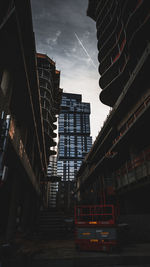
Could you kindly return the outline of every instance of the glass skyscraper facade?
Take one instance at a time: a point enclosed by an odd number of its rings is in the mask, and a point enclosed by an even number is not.
[[[58,126],[58,133],[59,137],[58,150],[57,173],[58,176],[61,176],[62,181],[73,181],[77,172],[81,165],[82,161],[87,153],[88,153],[92,145],[92,138],[90,135],[90,103],[86,103],[82,102],[82,96],[79,94],[63,93],[62,98],[61,106],[61,110],[59,115]]]

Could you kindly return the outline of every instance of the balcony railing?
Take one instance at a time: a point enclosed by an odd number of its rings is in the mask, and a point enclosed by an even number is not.
[[[113,175],[116,181],[116,189],[118,190],[133,183],[140,181],[142,178],[147,177],[150,175],[150,147],[146,148],[148,149],[143,150],[140,154],[130,161],[128,161],[120,168],[116,171]]]
[[[114,139],[113,144],[116,144],[128,130],[141,115],[144,111],[150,104],[150,96],[148,96],[144,101],[136,110],[130,117],[127,122],[123,125],[122,129],[117,137]]]

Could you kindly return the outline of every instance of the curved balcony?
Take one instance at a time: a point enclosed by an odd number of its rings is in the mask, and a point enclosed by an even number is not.
[[[57,125],[55,125],[54,123],[52,124],[53,130],[56,130],[57,129]]]
[[[101,91],[100,96],[100,101],[105,104],[109,106],[113,107],[113,106],[118,98],[124,87],[130,76],[129,75],[129,71],[128,67],[129,61],[129,57],[126,57],[125,63],[123,60],[122,62],[122,66],[121,64],[119,69],[118,70],[118,74],[116,70],[116,73],[114,74],[117,74],[103,90]],[[101,78],[100,81],[101,83]]]
[[[53,92],[54,91],[53,87],[54,87],[52,83],[53,82],[50,82],[47,78],[46,80],[43,76],[39,76],[40,86],[41,88],[41,86],[46,88],[49,92]]]
[[[121,55],[122,52],[124,48],[126,43],[125,34],[123,31],[118,42],[111,51],[110,55],[107,56],[101,63],[99,69],[100,74],[104,74],[115,62]]]
[[[150,38],[149,36],[150,20],[150,11],[149,13],[150,7],[150,3],[149,1],[147,2],[146,0],[145,5],[147,6],[144,7],[144,4],[140,7],[143,7],[145,8],[139,8],[140,6],[138,6],[138,10],[137,11],[130,21],[134,21],[133,28],[135,29],[133,32],[133,29],[130,30],[129,25],[132,27],[132,23],[131,25],[130,23],[127,25],[128,27],[127,35],[129,40],[128,42],[129,52],[132,56],[130,62],[130,72],[132,73],[139,59],[142,55],[144,50],[146,49],[147,43]],[[136,19],[134,20],[134,16],[136,18],[139,13],[140,12],[141,13],[140,18],[140,23],[137,22]],[[135,28],[135,24],[136,24],[136,27],[138,28]],[[136,50],[135,48],[136,46]]]
[[[107,57],[105,61],[99,65],[99,72],[101,75],[106,72],[107,69],[111,66],[112,62],[111,57]]]
[[[121,79],[119,74],[101,93],[100,96],[101,101],[106,104],[113,106],[115,102],[114,102],[116,98],[116,89],[118,92],[118,97],[119,95],[119,87],[120,89],[120,94],[122,90],[129,78],[129,71],[130,73],[134,72],[137,65],[139,61],[139,58],[141,58],[143,53],[146,48],[147,44],[147,40],[146,42],[148,36],[150,25],[150,14],[148,14],[140,28],[136,33],[130,47],[129,46],[129,51],[132,56],[128,61],[128,65],[127,69],[126,66],[122,66],[123,70],[120,68],[120,72],[124,73],[123,74]],[[144,39],[145,41],[145,42],[143,41]],[[138,47],[137,45],[138,42]],[[136,50],[135,48],[136,46]],[[126,75],[126,79],[125,77]],[[110,93],[110,97],[109,95]],[[112,96],[113,94],[113,98]]]
[[[51,79],[52,79],[51,69],[50,66],[47,68],[43,67],[45,66],[41,66],[39,67],[38,65],[38,70],[39,76],[46,76]]]
[[[53,122],[57,122],[57,117],[53,117]]]
[[[53,115],[50,116],[48,112],[47,113],[47,109],[46,112],[43,112],[43,120],[47,122],[45,123],[50,126],[48,126],[50,132],[54,132],[52,131],[58,128],[57,127],[54,123],[55,122],[57,122],[57,118]]]
[[[50,150],[49,152],[49,156],[52,155],[56,155],[58,153],[54,150]]]
[[[50,100],[49,99],[49,98],[41,96],[41,102],[42,108],[48,108],[46,109],[50,110],[51,104]]]
[[[120,65],[124,64],[126,59],[126,56],[127,52],[125,51],[124,50],[126,44],[126,40],[124,39],[122,42],[120,47],[116,49],[119,51],[114,50],[116,51],[115,52],[112,56],[111,61],[112,62],[108,69],[105,71],[101,77],[100,82],[100,86],[102,89],[106,87],[118,74],[120,67]]]
[[[38,67],[38,71],[39,77],[40,77],[48,81],[52,84],[52,80],[53,81],[51,68],[44,69],[46,68],[42,67]]]
[[[132,1],[132,7],[130,7],[130,12],[127,18],[127,19],[124,24],[126,28],[129,23],[132,17],[136,14],[137,14],[137,13],[142,6],[143,3],[145,3],[146,6],[144,7],[144,8],[148,7],[146,3],[148,1],[139,0],[136,0]],[[139,19],[138,16],[137,19]],[[133,4],[134,2],[134,6]],[[126,10],[125,11],[126,13]]]
[[[121,34],[123,27],[123,25],[121,21],[121,17],[119,17],[118,20],[116,18],[116,22],[113,29],[109,35],[108,35],[106,40],[105,41],[101,47],[100,44],[101,46],[100,42],[100,38],[99,40],[98,43],[99,55],[100,53],[99,57],[99,61],[101,61],[105,56],[112,47],[113,49],[113,47],[116,43],[117,39],[119,39],[119,35]]]
[[[97,5],[96,11],[95,12],[97,18],[99,14],[101,9],[102,9],[106,1],[107,0],[100,0],[98,4]]]
[[[54,132],[52,132],[51,135],[54,139],[55,138],[57,137],[57,134]]]
[[[142,6],[142,2],[141,1],[141,5],[138,5],[132,14],[132,15],[129,20],[127,26],[126,24],[126,29],[127,39],[130,47],[130,44],[135,36],[143,25],[144,25],[147,20],[147,19],[149,16],[150,5],[149,2],[144,2]]]
[[[131,15],[132,17],[132,14],[137,7],[138,9],[138,5],[139,6],[141,1],[144,1],[142,0],[134,0],[130,1],[132,0],[127,0],[125,6],[124,4],[124,8],[122,14],[122,19],[125,26],[130,18]]]
[[[49,93],[53,91],[52,87],[51,87],[49,82],[45,81],[45,79],[44,79],[40,77],[39,76],[40,87],[41,89],[41,87],[48,91]]]
[[[111,53],[114,48],[115,48],[119,41],[121,35],[123,31],[123,25],[120,20],[116,26],[116,27],[112,33],[106,41],[106,42],[102,48],[101,48],[99,52],[98,57],[99,62],[101,62],[102,63]]]
[[[105,0],[102,6],[101,5],[101,9],[99,9],[99,13],[97,13],[96,27],[98,28],[100,24],[101,24],[103,19],[108,11],[109,11],[108,4],[109,0]]]
[[[111,36],[114,31],[115,33],[116,24],[117,26],[119,22],[119,20],[121,24],[120,18],[121,20],[121,11],[119,6],[116,6],[116,9],[115,9],[111,19],[109,23],[105,28],[105,31],[101,32],[100,32],[98,28],[97,34],[98,44],[97,43],[98,50],[101,50],[104,45],[109,38],[110,34]]]
[[[41,100],[44,99],[42,100],[47,99],[45,100],[49,101],[50,105],[53,106],[54,104],[54,97],[50,91],[46,90],[46,88],[42,87],[40,87],[40,92]]]
[[[148,39],[148,37],[150,41],[150,39],[149,35],[150,23],[150,14],[148,14],[143,23],[138,30],[133,36],[132,39],[129,44],[129,51],[132,56],[130,64],[131,66],[130,68],[131,72],[134,70],[135,66],[139,60],[139,59],[142,55],[147,46]],[[138,47],[137,45],[138,42]],[[135,49],[136,46],[136,51]]]
[[[113,14],[117,4],[116,0],[112,0],[114,1],[111,1],[111,3],[109,7],[105,13],[105,14],[100,16],[101,20],[102,21],[98,20],[97,19],[97,23],[96,24],[99,31],[102,32],[102,31],[104,32],[106,27],[109,23],[112,18]]]
[[[130,15],[126,24],[126,31],[127,41],[130,42],[130,40],[135,33],[136,33],[142,22],[145,19],[147,11],[147,7],[146,5],[143,13],[142,3],[140,0],[140,4],[137,4],[139,5],[135,7],[132,13],[130,13]]]
[[[54,118],[52,111],[52,110],[45,107],[42,107],[42,109],[43,119],[47,119],[46,120],[50,122],[48,123],[52,123]]]
[[[54,100],[47,91],[46,92],[43,88],[39,88],[42,90],[40,90],[41,94],[40,92],[41,100],[41,104],[45,99],[49,104],[51,106],[55,105],[54,104]]]
[[[46,152],[48,153],[50,147],[54,145],[50,145],[54,143],[52,142],[54,142],[52,137],[49,135],[48,131],[45,131],[44,134],[45,138],[45,142]]]
[[[50,147],[56,146],[57,144],[52,138],[50,141]]]
[[[49,135],[53,137],[51,138],[56,138],[57,136],[57,132],[56,134],[55,130],[51,129],[49,131]]]
[[[57,137],[57,134],[53,132],[49,131],[48,127],[47,129],[46,127],[44,132],[45,136],[45,140],[46,146],[49,150],[49,147],[56,146],[56,142],[52,139],[55,138]]]
[[[49,122],[46,118],[43,118],[44,130],[45,134],[46,132],[51,138],[52,136],[53,130],[54,132],[53,124]]]
[[[52,120],[55,118],[53,118],[57,113],[58,109],[60,105],[60,104],[61,103],[56,101],[52,102],[48,99],[42,96],[41,99],[41,104],[42,108],[49,112],[49,113],[52,118]]]
[[[131,1],[129,0],[124,2],[116,4],[117,10],[114,11],[113,19],[110,21],[106,19],[109,12],[103,17],[100,26],[100,19],[97,23],[97,27],[99,23],[99,25],[97,33],[99,54],[98,57],[100,63],[99,70],[100,74],[102,75],[99,82],[100,86],[103,90],[100,95],[100,98],[102,102],[108,105],[113,106],[123,89],[125,85],[129,78],[129,73],[132,73],[136,67],[138,60],[142,55],[146,47],[147,43],[150,38],[149,36],[150,20],[150,1],[139,0],[135,0]],[[130,60],[128,59],[130,54]],[[109,10],[111,10],[111,6]]]
[[[51,147],[55,147],[57,145],[55,141],[51,138],[50,139],[49,135],[45,135],[46,145],[46,153],[48,158],[51,154],[52,155],[53,154],[49,152],[52,151],[50,149]]]

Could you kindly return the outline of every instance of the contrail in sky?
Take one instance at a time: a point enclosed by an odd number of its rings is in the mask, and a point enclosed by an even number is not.
[[[92,64],[94,67],[94,68],[98,69],[97,68],[89,54],[83,45],[81,41],[75,32],[74,31],[75,36],[77,39],[79,43],[83,49],[90,60]]]

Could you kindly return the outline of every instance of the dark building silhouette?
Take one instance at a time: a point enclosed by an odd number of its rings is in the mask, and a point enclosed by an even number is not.
[[[96,1],[90,0],[87,14],[96,21],[97,33],[98,44],[97,45],[99,51],[98,56],[100,64],[99,68],[99,72],[101,76],[99,84],[102,90],[100,97],[101,101],[109,106],[113,106],[122,92],[124,88],[131,79],[131,75],[136,72],[137,66],[141,57],[148,47],[148,43],[149,37],[148,38],[149,26],[149,12],[150,6],[149,1],[144,0],[127,1],[129,0],[121,1]]]
[[[149,205],[150,197],[149,193],[150,187],[150,163],[149,159],[150,155],[150,143],[149,138],[150,130],[149,126],[150,106],[150,80],[149,76],[150,60],[150,38],[149,34],[150,22],[150,2],[145,0],[129,1],[117,1],[89,0],[89,4],[87,13],[91,18],[95,20],[97,29],[98,49],[99,50],[98,57],[100,63],[99,70],[101,76],[99,84],[102,90],[100,94],[100,99],[103,103],[113,107],[96,139],[92,148],[82,165],[78,173],[78,197],[80,202],[84,202],[89,198],[89,203],[112,203],[119,204],[120,210],[119,220],[129,224],[129,230],[126,237],[130,240],[143,241],[150,240],[150,226],[150,218]]]
[[[45,142],[47,158],[51,155],[56,154],[56,151],[52,149],[50,151],[50,147],[52,147],[56,146],[56,142],[54,140],[57,136],[58,135],[54,132],[57,128],[57,127],[55,123],[57,120],[56,114],[57,115],[59,114],[61,101],[62,89],[59,88],[60,76],[60,71],[56,70],[55,62],[48,57],[47,55],[43,54],[37,53],[37,62],[39,78],[40,92],[42,111],[43,120],[44,128]]]
[[[11,1],[7,0],[0,3],[0,95],[0,219],[0,238],[4,238],[4,240],[12,240],[16,233],[23,234],[30,234],[36,231],[40,206],[46,204],[46,197],[41,191],[40,182],[47,179],[47,164],[49,155],[47,146],[53,144],[52,137],[47,145],[48,140],[46,135],[45,118],[43,123],[44,110],[41,108],[40,97],[39,79],[37,73],[37,65],[35,49],[35,43],[32,23],[32,19],[30,1]],[[56,110],[59,109],[56,103],[59,96],[59,91],[58,87],[59,81],[59,74],[56,73],[53,87],[55,91],[53,94]],[[50,124],[54,122],[51,119]],[[53,137],[52,131],[50,136]]]
[[[36,54],[37,60],[38,72],[39,76],[40,96],[41,103],[42,109],[43,127],[45,140],[45,146],[47,162],[49,164],[50,155],[51,156],[56,154],[56,151],[54,149],[56,145],[56,143],[55,139],[57,136],[56,132],[57,126],[55,123],[57,122],[57,115],[59,114],[61,101],[62,91],[63,90],[59,88],[60,76],[60,71],[57,70],[55,62],[48,57],[47,55],[39,53]],[[54,185],[50,177],[46,177],[48,179],[41,181],[41,190],[43,195],[46,196],[46,202],[48,206],[50,206],[49,191],[51,191]]]

